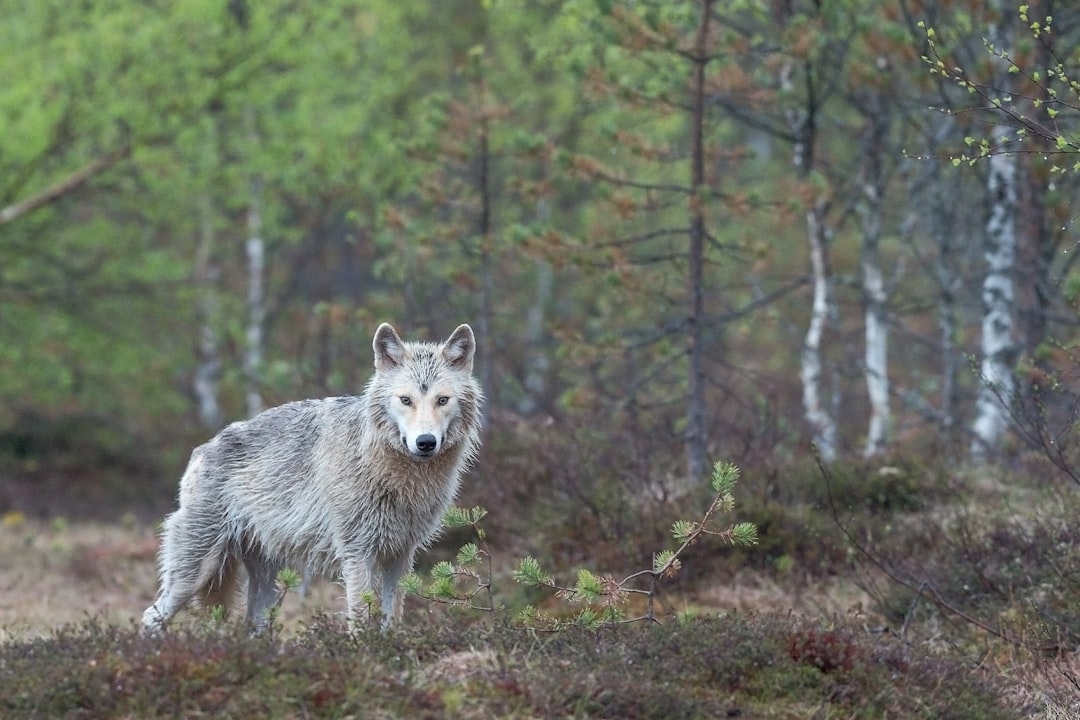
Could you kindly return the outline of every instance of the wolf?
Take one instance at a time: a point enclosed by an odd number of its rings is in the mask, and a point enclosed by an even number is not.
[[[164,519],[159,552],[160,590],[141,618],[144,632],[159,635],[176,613],[194,599],[204,607],[228,606],[238,584],[241,566],[247,571],[246,620],[255,633],[265,629],[278,595],[275,579],[282,568],[306,568],[321,576],[335,576],[344,581],[347,617],[355,621],[367,617],[366,591],[373,591],[380,600],[384,627],[401,619],[404,599],[397,583],[413,566],[415,553],[432,542],[468,468],[475,462],[480,445],[483,393],[473,374],[475,335],[468,325],[459,325],[444,343],[404,342],[390,324],[382,323],[373,336],[374,373],[361,395],[292,402],[263,412],[248,420],[231,424],[194,451],[179,483],[178,508]]]

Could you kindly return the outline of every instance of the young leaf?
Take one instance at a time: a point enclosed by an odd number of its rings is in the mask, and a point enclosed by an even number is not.
[[[712,486],[715,492],[720,495],[726,495],[732,492],[739,477],[740,470],[736,465],[720,461],[714,467],[712,479]]]
[[[578,599],[582,599],[588,602],[595,602],[603,592],[602,584],[599,579],[587,569],[581,569],[578,573],[577,582],[574,589]]]
[[[581,625],[589,629],[595,629],[598,625],[598,613],[591,608],[583,608],[577,618],[577,622]]]
[[[416,573],[409,573],[399,581],[399,586],[406,594],[415,595],[421,594],[423,589],[423,579]]]
[[[434,580],[429,589],[430,595],[435,598],[450,600],[457,600],[454,584],[451,578],[439,577]]]
[[[448,527],[461,527],[469,525],[474,525],[482,519],[487,513],[485,509],[479,506],[469,509],[453,506],[448,509],[444,515],[444,524]]]
[[[454,566],[448,561],[440,561],[433,566],[430,572],[432,577],[436,581],[453,579],[455,572]]]
[[[551,582],[551,578],[541,570],[538,562],[530,556],[522,559],[519,564],[518,568],[513,571],[512,576],[515,581],[527,585],[532,586],[549,585]]]
[[[459,565],[466,566],[474,564],[479,560],[481,552],[475,543],[467,543],[459,549],[456,560]]]
[[[297,571],[291,568],[284,568],[278,572],[276,578],[280,587],[287,589],[294,589],[300,586],[302,582],[302,577]]]
[[[684,543],[688,541],[698,526],[694,522],[683,520],[673,522],[672,530],[672,534],[675,540],[680,543]]]
[[[735,524],[732,529],[732,538],[734,543],[741,546],[747,546],[756,545],[758,541],[757,528],[753,523],[747,522]]]

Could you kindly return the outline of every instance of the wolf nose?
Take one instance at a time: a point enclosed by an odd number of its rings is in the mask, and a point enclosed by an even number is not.
[[[417,448],[420,452],[429,453],[434,451],[437,446],[437,438],[432,434],[422,434],[416,440],[416,444]]]

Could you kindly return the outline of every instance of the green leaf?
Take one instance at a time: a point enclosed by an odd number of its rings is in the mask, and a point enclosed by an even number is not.
[[[578,571],[577,582],[574,589],[578,599],[582,599],[588,602],[593,602],[597,600],[603,592],[602,584],[599,579],[593,573],[586,569],[582,569]]]
[[[475,543],[468,543],[459,549],[456,560],[459,566],[468,566],[474,564],[479,560],[481,552]]]
[[[738,480],[740,473],[739,467],[731,463],[721,462],[716,463],[713,470],[712,483],[712,487],[717,494],[728,494],[732,492]]]
[[[434,580],[444,580],[452,578],[455,574],[455,569],[452,563],[444,560],[437,563],[433,566],[430,572],[431,575]]]
[[[440,577],[433,582],[429,588],[429,592],[432,597],[441,599],[450,600],[457,599],[454,583],[451,579]]]
[[[693,522],[684,520],[673,522],[672,529],[672,534],[676,541],[680,543],[684,543],[688,541],[697,528],[697,524]]]
[[[519,564],[517,569],[513,571],[512,576],[515,581],[530,586],[534,586],[551,585],[551,580],[550,576],[543,572],[540,567],[538,562],[530,556],[522,559]]]
[[[674,551],[669,550],[665,550],[655,554],[653,560],[653,573],[661,573],[675,557]]]
[[[406,593],[412,595],[418,595],[422,593],[423,589],[423,579],[416,573],[409,573],[399,581],[399,587]]]
[[[758,544],[758,535],[756,525],[749,522],[735,524],[732,529],[732,537],[734,544],[742,546],[750,546]]]
[[[599,614],[593,608],[583,608],[576,618],[577,623],[589,629],[596,629],[599,625]]]
[[[474,525],[482,519],[487,513],[485,509],[479,506],[469,509],[453,506],[448,509],[444,515],[444,524],[448,527],[461,527],[470,525]]]
[[[300,586],[302,582],[302,575],[292,568],[284,568],[278,572],[276,578],[279,585],[287,589],[294,589]]]

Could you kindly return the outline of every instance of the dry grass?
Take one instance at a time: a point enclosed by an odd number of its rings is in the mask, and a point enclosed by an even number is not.
[[[30,520],[13,513],[0,519],[0,642],[51,635],[61,626],[78,624],[90,617],[122,627],[135,623],[156,592],[155,556],[158,543],[155,528],[131,519],[112,524]],[[720,584],[699,584],[684,594],[674,591],[662,594],[661,602],[671,614],[710,615],[717,611],[788,612],[807,618],[844,617],[851,627],[882,628],[882,619],[866,613],[875,604],[859,586],[854,575],[840,574],[787,584],[782,574],[744,570]],[[980,664],[985,675],[1001,688],[1007,687],[1020,717],[1051,719],[1077,717],[1080,693],[1071,679],[1080,677],[1080,661],[1072,654],[1050,660],[1033,658],[1029,653],[1000,646],[987,652]],[[285,599],[281,616],[287,635],[321,612],[334,614],[343,610],[342,587],[333,583],[319,583],[303,598],[293,591]],[[425,614],[434,610],[411,598],[408,613]],[[184,613],[177,622],[187,624],[199,619],[194,613]],[[441,677],[445,667],[436,660],[430,671]],[[446,662],[466,656],[449,654]],[[924,627],[923,638],[932,633]]]
[[[10,515],[0,525],[0,641],[20,637],[46,635],[59,626],[78,623],[90,616],[123,626],[136,621],[152,601],[157,587],[155,558],[158,542],[155,529],[132,520],[115,524],[97,523],[43,522]],[[854,613],[869,604],[864,593],[844,578],[792,589],[763,573],[746,570],[730,582],[699,589],[688,595],[666,593],[660,602],[671,613],[704,613],[719,610],[796,612],[814,617]],[[343,589],[335,583],[317,582],[303,598],[296,591],[288,594],[282,607],[282,620],[288,630],[320,611],[332,613],[343,611]],[[410,612],[425,612],[419,601],[410,599]],[[181,623],[192,614],[184,613],[177,620]]]
[[[62,625],[79,623],[91,616],[122,627],[135,622],[153,600],[157,585],[156,555],[158,542],[155,529],[128,519],[118,524],[30,521],[16,512],[0,520],[0,642],[16,638],[47,635]],[[291,592],[282,607],[282,619],[289,627],[321,610],[338,611],[340,588],[330,583],[318,583],[304,599]],[[187,612],[178,621],[190,616]]]

